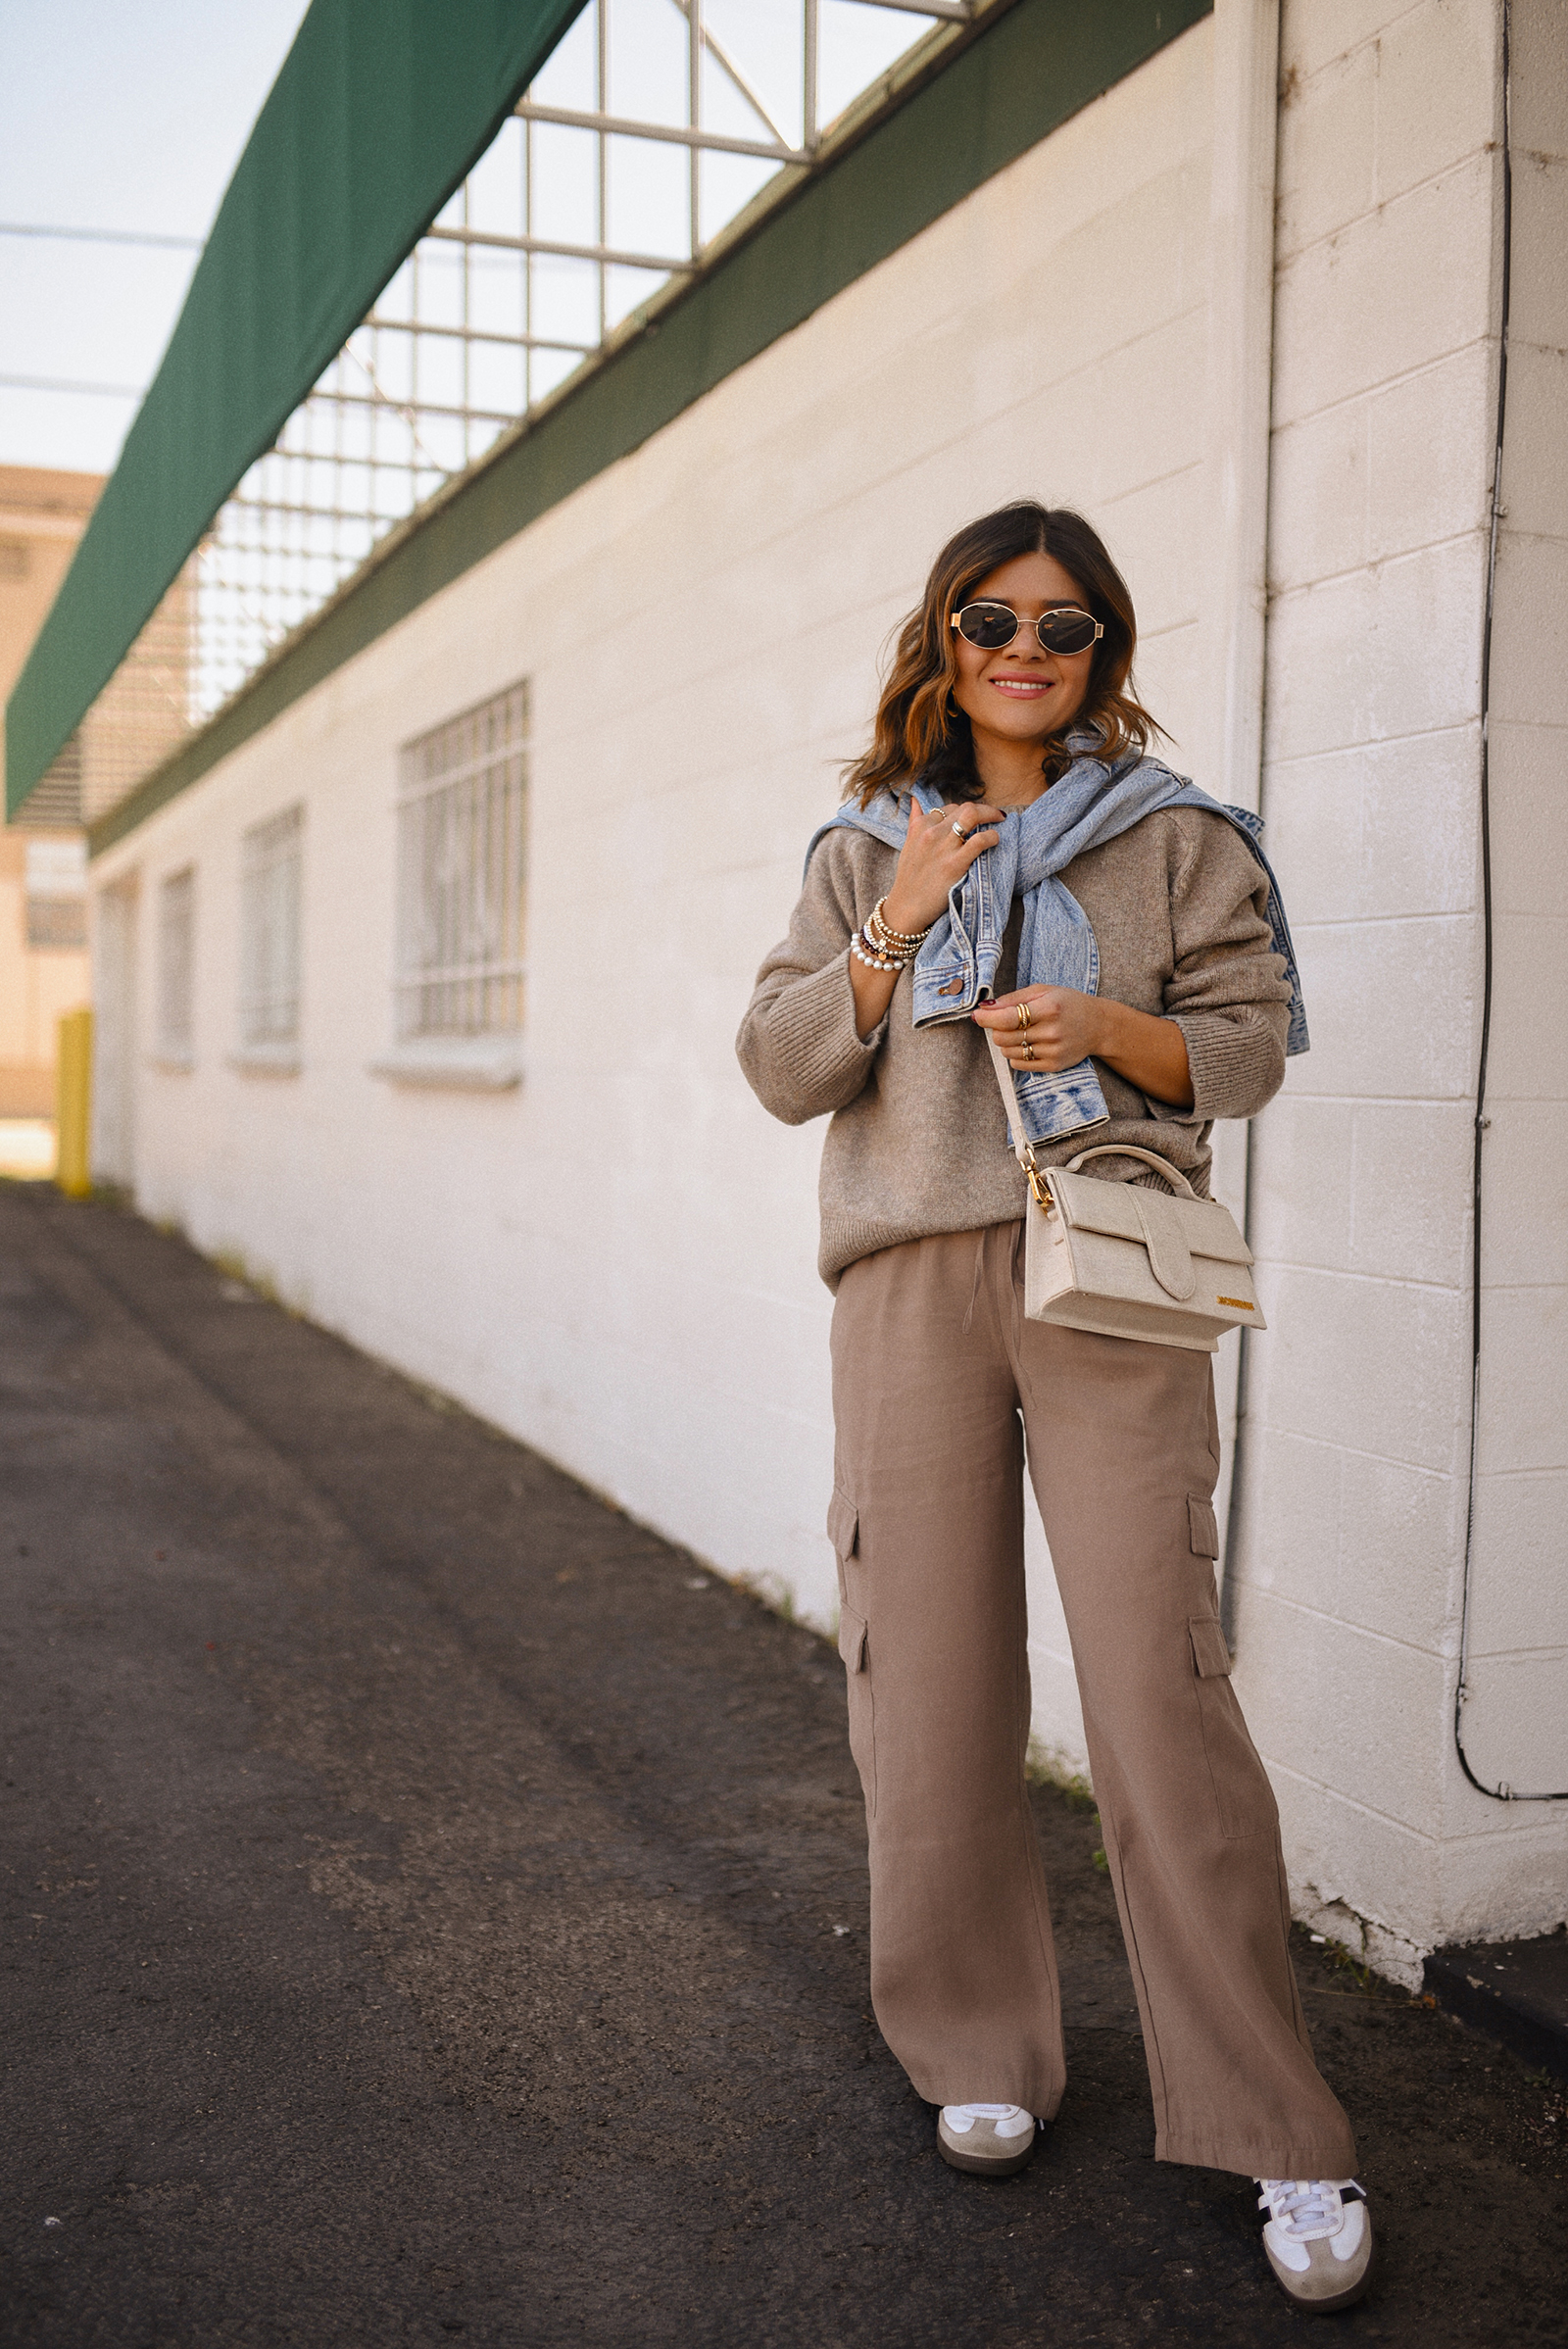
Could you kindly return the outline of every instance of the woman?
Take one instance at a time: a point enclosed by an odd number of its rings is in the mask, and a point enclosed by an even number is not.
[[[1010,1061],[1038,1161],[1059,1164],[1092,1143],[1152,1149],[1206,1193],[1212,1120],[1259,1111],[1305,1039],[1286,928],[1250,817],[1224,810],[1144,755],[1154,724],[1129,690],[1137,628],[1128,591],[1096,532],[1077,514],[1024,501],[971,523],[945,547],[902,634],[867,754],[851,772],[844,809],[814,838],[788,938],[764,960],[737,1050],[762,1104],[789,1124],[831,1112],[821,1166],[821,1274],[836,1295],[832,1334],[836,1466],[829,1529],[838,1556],[851,1735],[869,1818],[872,2000],[885,2037],[938,2116],[938,2149],[956,2168],[998,2177],[1021,2167],[1063,2093],[1064,2066],[1048,1895],[1023,1775],[1029,1727],[1021,1479],[1027,1456],[1071,1636],[1097,1799],[1143,2022],[1161,2158],[1238,2171],[1261,2181],[1269,2264],[1293,2299],[1325,2310],[1364,2291],[1372,2243],[1347,2118],[1315,2070],[1287,1950],[1288,1905],[1274,1800],[1231,1688],[1215,1604],[1217,1428],[1206,1354],[1026,1321],[1021,1308],[1024,1179],[1008,1144],[987,1035]],[[1160,1184],[1136,1157],[1092,1159],[1097,1177]]]

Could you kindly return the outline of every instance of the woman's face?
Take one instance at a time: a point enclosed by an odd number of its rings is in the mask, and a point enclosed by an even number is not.
[[[965,603],[991,599],[1010,606],[1023,623],[1011,644],[991,652],[972,645],[957,631],[952,632],[958,665],[954,698],[977,730],[1014,744],[1041,741],[1063,730],[1082,708],[1088,689],[1094,648],[1070,656],[1044,650],[1032,623],[1052,608],[1067,604],[1088,611],[1088,600],[1073,577],[1050,556],[1029,552],[994,569],[964,596]]]

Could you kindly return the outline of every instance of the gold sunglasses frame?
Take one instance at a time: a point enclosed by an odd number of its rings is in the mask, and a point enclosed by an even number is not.
[[[973,609],[983,608],[1010,612],[1015,622],[1013,633],[1003,645],[974,648],[991,652],[1007,651],[1022,629],[1033,628],[1043,651],[1056,653],[1040,637],[1040,630],[1047,620],[1071,613],[1091,622],[1095,632],[1088,645],[1077,649],[1081,652],[1089,652],[1104,635],[1104,626],[1080,606],[1063,605],[1051,608],[1032,622],[1025,620],[1001,599],[976,599],[957,610],[950,616],[950,627],[961,634],[960,621],[963,612]],[[1056,658],[1074,658],[1074,654],[1055,654]],[[973,639],[965,636],[964,641],[973,643]]]

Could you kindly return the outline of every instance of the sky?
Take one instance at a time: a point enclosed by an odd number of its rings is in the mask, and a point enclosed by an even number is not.
[[[262,106],[306,11],[306,0],[0,0],[0,223],[127,229],[204,238]],[[17,376],[144,387],[155,370],[183,299],[196,252],[0,235],[0,378]],[[0,381],[0,463],[108,471],[135,411],[136,399],[13,388]]]
[[[70,227],[203,239],[308,5],[298,0],[0,0],[0,463],[109,472],[178,316],[198,251],[4,233],[6,228]],[[684,30],[668,0],[612,0],[611,107],[683,121]],[[799,137],[799,0],[707,0],[705,19],[767,96],[787,136]],[[921,18],[848,0],[821,0],[821,120],[829,119],[926,28]],[[612,162],[647,250],[680,250],[685,167],[677,149],[641,144]],[[772,169],[713,156],[703,167],[716,225]],[[755,138],[759,126],[709,62],[704,118],[712,126]],[[591,27],[580,24],[551,70],[561,79]],[[551,89],[551,103],[591,104],[591,93]],[[563,155],[558,195],[570,195]],[[539,220],[536,233],[568,234]],[[564,145],[585,134],[550,132]]]

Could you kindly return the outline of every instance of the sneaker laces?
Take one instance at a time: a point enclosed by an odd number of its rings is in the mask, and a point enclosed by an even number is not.
[[[1282,2233],[1301,2242],[1327,2238],[1338,2232],[1345,2217],[1341,2189],[1352,2186],[1359,2195],[1364,2191],[1354,2179],[1260,2179],[1259,2210],[1266,2210]]]

